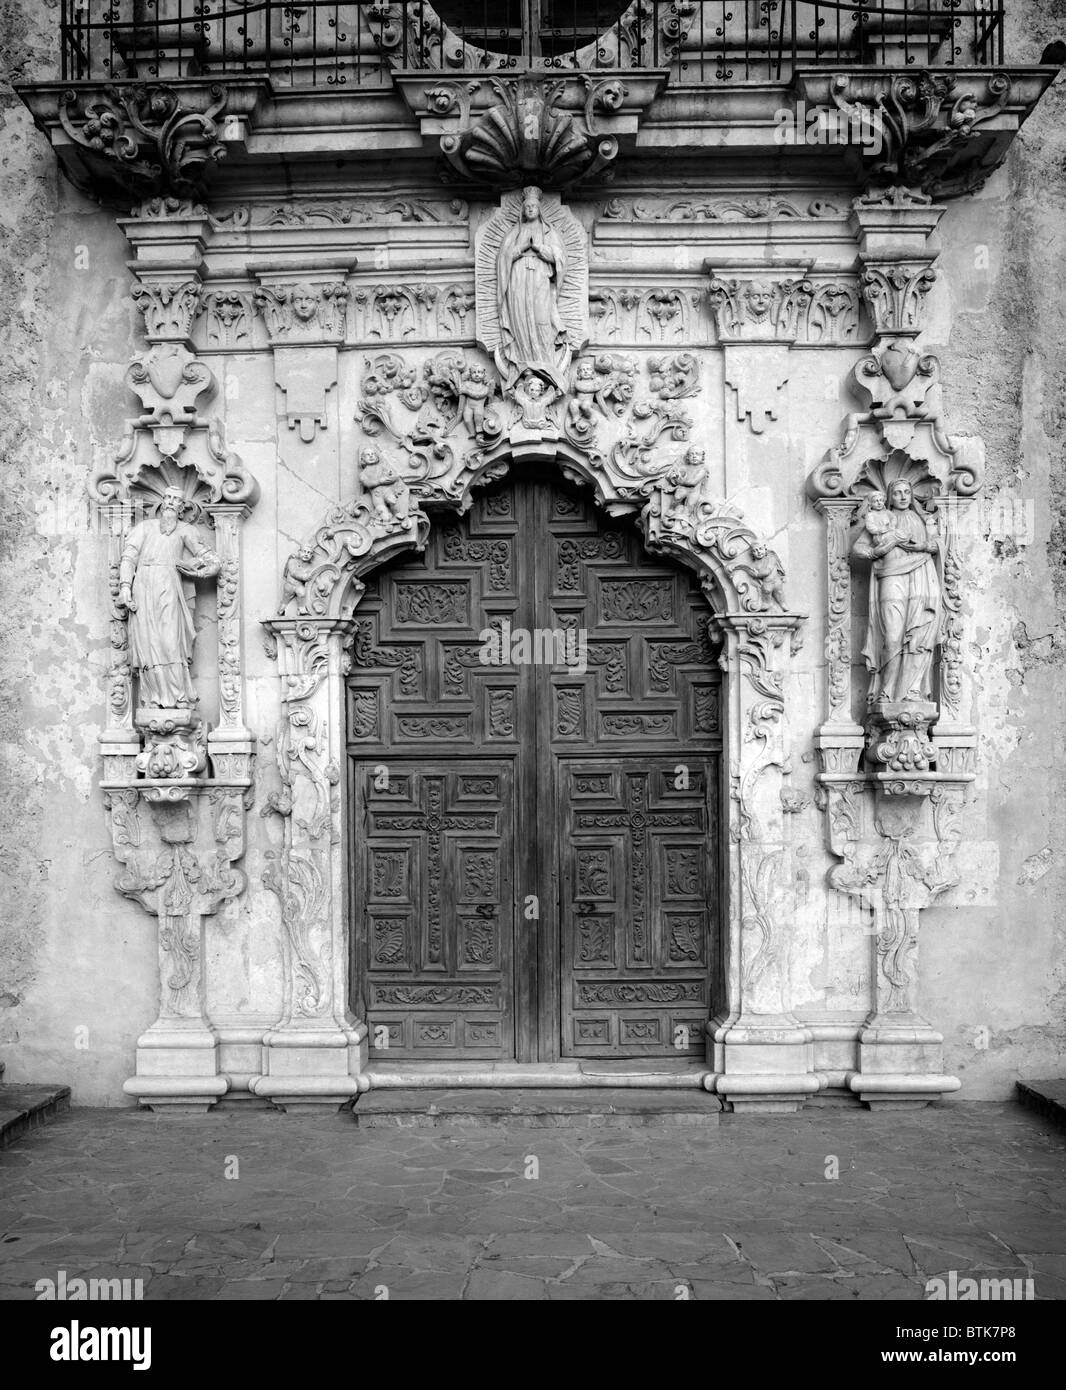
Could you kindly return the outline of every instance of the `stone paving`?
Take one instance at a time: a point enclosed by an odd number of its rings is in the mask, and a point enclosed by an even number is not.
[[[260,1111],[177,1118],[128,1111],[74,1110],[0,1154],[0,1299],[30,1299],[38,1278],[141,1278],[147,1299],[375,1299],[516,1300],[730,1299],[921,1299],[931,1275],[1034,1279],[1037,1299],[1066,1298],[1066,1136],[1043,1119],[1013,1104],[957,1104],[910,1114],[819,1108],[792,1117],[724,1117],[716,1128],[566,1129],[356,1128],[347,1116],[311,1118]]]

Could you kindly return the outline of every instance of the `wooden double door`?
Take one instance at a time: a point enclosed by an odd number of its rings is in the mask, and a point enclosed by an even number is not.
[[[439,516],[424,554],[403,558],[373,575],[361,602],[348,687],[348,743],[352,813],[353,1010],[368,1021],[374,1059],[507,1060],[701,1055],[718,969],[718,798],[720,679],[704,599],[691,572],[648,556],[633,526],[602,516],[587,493],[560,483],[514,475],[477,499],[466,517]]]

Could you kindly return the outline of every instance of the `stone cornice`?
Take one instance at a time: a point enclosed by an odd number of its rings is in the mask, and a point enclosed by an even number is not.
[[[857,183],[898,182],[856,144],[781,143],[781,112],[842,114],[841,100],[855,109],[895,104],[907,117],[888,154],[891,166],[939,195],[955,196],[978,184],[1002,161],[1013,137],[1059,70],[1050,66],[901,70],[884,67],[836,68],[799,68],[789,83],[664,84],[663,74],[626,72],[612,88],[612,73],[596,71],[580,89],[573,73],[557,104],[589,146],[590,158],[579,172],[587,176],[615,156],[602,142],[671,163],[699,155],[725,175],[738,157],[765,162],[779,180],[784,168],[806,178],[817,172],[847,170]],[[256,192],[291,198],[294,189],[311,185],[335,158],[382,164],[443,161],[441,137],[456,137],[451,177],[474,188],[492,180],[483,168],[467,168],[468,139],[482,103],[518,78],[448,72],[437,77],[397,73],[393,88],[277,90],[266,77],[220,78],[221,86],[192,78],[146,87],[217,127],[200,131],[206,143],[169,161],[152,136],[134,131],[139,147],[131,161],[101,147],[95,126],[86,135],[87,103],[103,98],[113,106],[137,84],[65,83],[21,84],[17,90],[52,143],[67,175],[81,188],[129,207],[149,196],[188,196],[189,187],[231,200]],[[932,103],[918,91],[917,78],[938,94]],[[545,93],[559,73],[543,78]],[[469,105],[463,134],[462,100]],[[585,104],[593,99],[591,122]],[[433,111],[434,99],[447,109]]]

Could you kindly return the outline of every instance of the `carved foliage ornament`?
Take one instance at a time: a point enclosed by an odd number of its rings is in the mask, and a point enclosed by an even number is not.
[[[108,85],[89,94],[67,89],[59,104],[59,117],[67,137],[84,151],[95,172],[130,196],[141,200],[158,194],[198,199],[215,164],[227,155],[215,118],[224,110],[228,99],[224,86],[211,85],[206,109],[200,112],[183,105],[183,94],[163,84]]]
[[[985,181],[994,168],[969,149],[980,126],[998,116],[1011,96],[1012,80],[1006,73],[994,73],[985,78],[985,92],[980,96],[974,91],[958,92],[958,78],[950,74],[927,71],[894,75],[886,92],[873,101],[851,95],[851,77],[839,74],[831,79],[830,94],[835,105],[851,120],[880,135],[880,152],[870,170],[873,183],[893,186],[907,185],[940,198],[971,191]]]

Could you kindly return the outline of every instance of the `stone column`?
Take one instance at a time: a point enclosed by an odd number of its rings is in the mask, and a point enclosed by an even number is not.
[[[254,736],[245,725],[243,701],[242,539],[243,525],[251,510],[247,504],[222,502],[208,505],[206,510],[214,521],[215,551],[221,563],[217,581],[217,632],[218,656],[219,723],[207,736],[208,753],[214,773],[220,777],[248,775],[255,748]]]
[[[281,790],[271,795],[267,807],[282,819],[282,840],[262,878],[280,902],[285,958],[284,1012],[276,1025],[264,1036],[264,1073],[251,1088],[287,1111],[344,1104],[369,1084],[361,1074],[367,1058],[366,1025],[355,1020],[347,1005],[349,959],[347,812],[340,786],[345,752],[345,681],[348,647],[355,629],[351,618],[274,618],[266,624],[277,643],[282,693],[282,713],[277,736],[277,759]]]
[[[734,613],[719,618],[730,675],[726,740],[731,808],[728,856],[729,924],[727,962],[728,1014],[711,1022],[716,1076],[707,1081],[735,1110],[793,1111],[820,1088],[813,1070],[812,1034],[792,1013],[789,954],[791,874],[791,852],[785,830],[781,793],[789,768],[786,744],[785,665],[797,619],[794,615],[756,616]]]

